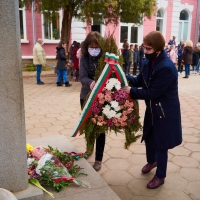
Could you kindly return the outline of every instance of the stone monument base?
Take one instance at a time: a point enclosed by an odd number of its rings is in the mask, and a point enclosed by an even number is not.
[[[25,190],[13,193],[17,199],[18,200],[43,200],[43,191],[40,189],[30,184],[29,183],[29,187]]]

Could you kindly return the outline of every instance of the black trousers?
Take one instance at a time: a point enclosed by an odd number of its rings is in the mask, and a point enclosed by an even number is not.
[[[156,176],[160,178],[165,178],[166,176],[167,167],[168,153],[168,149],[158,149],[154,148],[153,129],[152,127],[150,131],[147,135],[145,139],[146,150],[146,154],[147,162],[153,164],[151,163],[157,162],[157,165]]]
[[[105,133],[101,133],[101,135],[100,133],[96,140],[96,149],[95,156],[95,160],[100,161],[102,161],[103,157],[103,155],[105,144]],[[82,108],[84,101],[84,99],[80,99],[81,108]]]
[[[183,70],[182,60],[178,60],[178,72],[182,72]]]
[[[136,75],[137,67],[138,67],[138,63],[134,63],[133,74],[134,75]]]

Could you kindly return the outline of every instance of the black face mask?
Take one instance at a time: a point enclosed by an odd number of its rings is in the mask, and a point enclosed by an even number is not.
[[[150,60],[154,60],[152,59],[156,58],[157,54],[158,53],[154,52],[150,54],[145,54],[146,59]]]

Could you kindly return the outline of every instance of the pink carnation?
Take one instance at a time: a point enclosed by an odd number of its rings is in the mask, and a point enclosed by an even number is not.
[[[96,120],[97,119],[93,118],[91,119],[93,123],[96,123]]]
[[[105,100],[109,102],[113,100],[112,99],[110,95],[106,94],[105,96]]]
[[[39,160],[45,153],[46,155],[46,153],[42,147],[38,146],[39,147],[35,147],[32,153],[33,157],[37,160]]]

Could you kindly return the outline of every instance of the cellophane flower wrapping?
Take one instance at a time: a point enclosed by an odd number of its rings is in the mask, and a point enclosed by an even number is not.
[[[30,181],[32,178],[33,180],[37,179],[39,184],[42,186],[49,185],[54,187],[57,192],[61,191],[63,187],[64,188],[71,185],[76,185],[89,188],[91,186],[85,181],[78,180],[77,177],[81,174],[87,175],[87,173],[81,171],[81,169],[74,161],[86,156],[82,153],[78,153],[72,152],[70,153],[66,152],[62,152],[56,149],[54,149],[50,146],[47,148],[40,147],[36,147],[32,149],[28,145],[27,152],[27,167]]]

